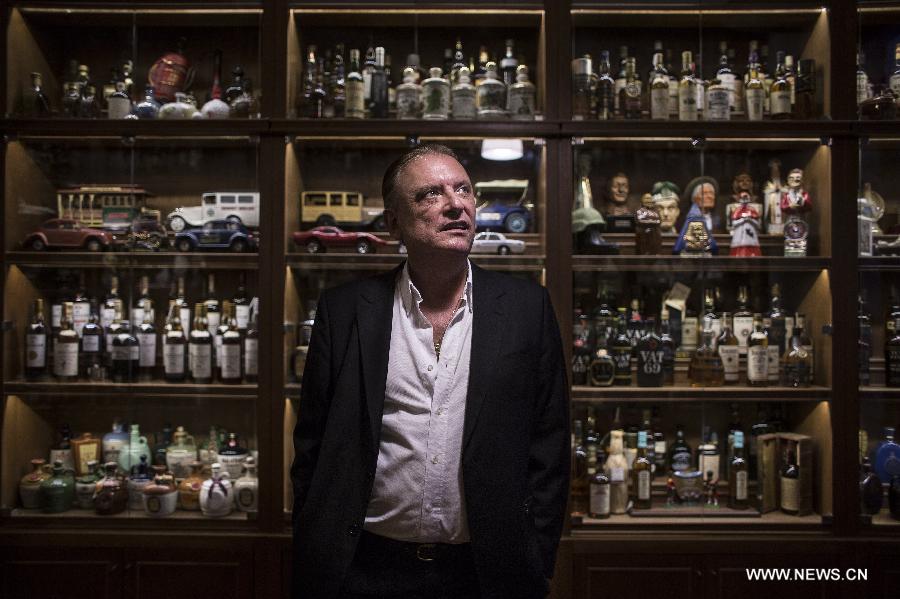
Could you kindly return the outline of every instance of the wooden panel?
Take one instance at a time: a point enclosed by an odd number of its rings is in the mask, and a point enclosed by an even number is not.
[[[9,599],[88,599],[117,598],[121,597],[118,580],[118,567],[111,562],[101,561],[60,562],[56,561],[11,561],[4,564],[4,578],[2,597]]]
[[[814,481],[814,510],[819,514],[833,514],[832,474],[833,452],[831,417],[831,404],[823,401],[812,407],[807,405],[801,406],[791,406],[790,421],[798,423],[792,428],[793,432],[807,435],[813,437],[815,454],[814,459],[815,474]]]
[[[154,599],[167,596],[177,597],[196,594],[198,589],[202,589],[201,596],[223,599],[248,599],[252,596],[251,569],[237,561],[221,562],[179,561],[175,562],[161,561],[136,561],[133,567],[134,592],[133,596],[137,599]]]
[[[777,588],[777,593],[794,598],[820,598],[833,597],[835,592],[831,588],[831,583],[803,581],[797,582],[768,582],[748,581],[745,567],[728,567],[718,569],[717,575],[713,578],[711,598],[731,599],[739,597],[759,596],[761,588]],[[794,557],[786,557],[783,566],[793,566],[795,562]]]
[[[622,599],[645,599],[658,594],[664,588],[667,599],[695,599],[698,595],[697,575],[694,568],[690,566],[672,567],[638,567],[634,568],[590,566],[585,573],[586,583],[582,593],[575,596],[584,599],[597,599],[611,597]]]
[[[800,57],[802,59],[812,59],[816,61],[816,97],[822,104],[817,107],[816,114],[831,115],[831,96],[829,92],[831,88],[831,62],[830,57],[831,39],[827,12],[823,10],[820,14]]]
[[[49,422],[18,397],[14,396],[6,396],[3,400],[2,436],[0,450],[2,457],[2,470],[0,470],[0,507],[12,509],[18,505],[18,484],[21,478],[31,470],[30,460],[34,458],[48,459],[55,432]]]

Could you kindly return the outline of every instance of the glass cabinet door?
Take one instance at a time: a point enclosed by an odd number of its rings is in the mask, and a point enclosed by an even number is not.
[[[88,519],[93,527],[104,528],[113,520],[165,517],[192,521],[191,526],[234,526],[256,518],[259,460],[257,423],[259,194],[257,190],[257,147],[250,138],[19,136],[5,144],[3,436],[2,517],[52,520],[55,526]]]
[[[900,93],[900,6],[895,2],[879,2],[860,0],[858,4],[858,25],[856,64],[856,93],[859,118],[863,120],[896,120],[899,116],[896,109],[896,100]]]

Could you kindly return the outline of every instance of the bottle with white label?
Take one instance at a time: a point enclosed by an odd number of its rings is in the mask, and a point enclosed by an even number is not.
[[[243,334],[247,329],[249,323],[250,309],[252,299],[247,296],[246,287],[246,273],[242,271],[240,274],[238,288],[236,293],[231,302],[235,307],[235,316],[237,327]]]
[[[759,74],[759,66],[756,51],[752,51],[750,59],[749,71],[744,93],[747,110],[747,118],[751,121],[758,121],[763,119],[766,97],[764,83]]]
[[[220,382],[227,384],[240,384],[242,380],[241,363],[242,336],[237,327],[235,315],[235,306],[231,303],[230,310],[226,314],[227,329],[223,332],[219,353],[218,371]]]
[[[27,380],[34,381],[43,379],[47,373],[47,351],[48,339],[47,328],[44,323],[44,300],[39,298],[34,301],[32,319],[26,331],[25,346],[26,350],[24,375]]]
[[[725,323],[717,341],[717,346],[718,352],[721,358],[724,370],[724,381],[726,385],[734,385],[739,383],[740,349],[737,338],[732,332],[730,325],[729,313],[726,312],[722,314],[721,322]]]
[[[667,72],[663,64],[663,55],[660,51],[653,55],[653,68],[650,81],[650,110],[652,119],[669,119],[669,113],[668,106],[669,98],[669,88],[670,84]]]
[[[139,357],[139,378],[142,380],[153,380],[157,375],[157,360],[156,356],[157,344],[157,335],[153,320],[154,311],[151,299],[145,300],[145,308],[143,322],[139,325],[137,336],[140,348]]]
[[[143,275],[140,280],[139,291],[139,296],[131,310],[130,315],[130,322],[136,326],[144,321],[144,314],[147,308],[147,304],[150,300],[149,291],[149,278],[147,275]]]
[[[179,276],[177,280],[177,290],[174,300],[178,311],[177,315],[180,321],[181,327],[185,336],[189,335],[191,322],[191,309],[190,302],[186,299],[185,291],[184,276]]]
[[[73,381],[77,379],[78,373],[78,361],[79,339],[72,322],[73,302],[64,302],[60,322],[61,327],[54,340],[53,374],[59,381]]]
[[[720,453],[718,443],[718,437],[716,432],[710,432],[708,426],[704,428],[704,442],[698,446],[698,468],[703,475],[704,480],[709,480],[709,473],[712,472],[712,482],[717,483],[720,477]]]
[[[748,342],[747,363],[747,368],[748,384],[751,386],[768,386],[768,365],[769,361],[768,352],[768,347],[769,343],[768,336],[762,327],[762,322],[758,315],[754,317],[754,330]]]
[[[642,430],[638,432],[638,455],[634,461],[632,470],[633,500],[633,509],[649,509],[651,506],[651,489],[652,467],[651,463],[647,457],[647,432]]]
[[[95,309],[95,302],[91,302],[91,307],[88,322],[84,325],[80,342],[79,361],[80,361],[79,370],[82,377],[96,380],[102,377],[102,366],[105,360],[104,349],[105,334],[98,322],[97,313]]]
[[[732,331],[737,339],[741,355],[746,355],[749,338],[753,331],[753,315],[748,307],[748,292],[746,286],[742,285],[738,289],[737,310],[734,314],[732,321]]]
[[[763,318],[763,328],[769,341],[767,348],[767,378],[769,386],[777,386],[780,382],[781,360],[781,352],[779,346],[775,341],[775,332],[770,318]]]
[[[706,120],[730,120],[731,116],[729,102],[731,95],[731,90],[722,83],[718,77],[711,81],[706,96],[706,104],[705,109]]]
[[[716,73],[716,78],[722,87],[727,91],[729,112],[734,113],[736,110],[736,104],[737,96],[736,94],[737,76],[731,67],[728,54],[727,42],[722,41],[719,46],[721,55],[718,69]]]
[[[789,443],[787,448],[785,449],[784,460],[781,470],[780,483],[781,481],[780,505],[781,511],[790,515],[797,515],[799,511],[800,470],[795,455],[793,443]]]
[[[198,302],[195,306],[195,316],[192,330],[189,337],[188,354],[189,373],[193,383],[202,384],[208,384],[212,382],[213,362],[213,338],[208,328],[206,305]]]
[[[589,517],[599,519],[608,519],[610,515],[610,480],[605,471],[605,458],[600,458],[601,461],[595,465],[588,465],[589,489],[589,504],[588,513]]]
[[[693,71],[692,51],[684,51],[682,54],[682,64],[681,79],[678,84],[678,118],[682,121],[694,121],[698,120],[697,88],[698,84]]]
[[[219,302],[216,296],[215,285],[215,277],[213,273],[209,273],[207,280],[207,289],[206,298],[204,302],[205,308],[205,317],[207,329],[211,336],[215,334],[216,330],[220,323],[221,317],[221,310]],[[196,309],[195,311],[195,321],[196,319]],[[194,326],[197,324],[194,320]]]
[[[628,501],[628,478],[629,470],[627,459],[624,454],[624,430],[611,430],[610,435],[610,454],[604,469],[609,479],[610,489],[610,513],[615,514],[624,514],[626,510]]]
[[[259,336],[257,320],[257,312],[255,306],[251,311],[250,322],[243,341],[244,378],[246,383],[256,383],[258,380],[258,352]]]
[[[747,464],[744,458],[744,432],[735,430],[732,449],[734,454],[729,466],[729,489],[728,508],[742,510],[749,508],[748,493],[748,469]]]
[[[772,119],[790,119],[792,115],[791,97],[792,93],[790,83],[787,77],[787,73],[785,63],[785,53],[780,51],[776,53],[777,59],[777,65],[775,75],[775,79],[770,91],[770,111]]]
[[[511,119],[516,120],[534,120],[536,109],[536,86],[529,79],[529,71],[527,65],[520,65],[517,67],[516,82],[511,85],[507,89],[507,111]]]
[[[183,382],[186,377],[186,354],[187,340],[181,325],[180,310],[175,300],[170,300],[168,316],[163,339],[163,363],[165,380],[172,382]]]
[[[451,95],[452,117],[455,119],[475,119],[477,115],[476,98],[476,89],[470,82],[470,71],[468,67],[461,67],[458,72],[458,81],[452,88]]]
[[[81,337],[84,325],[88,322],[91,310],[90,301],[85,290],[85,276],[83,272],[80,275],[80,280],[79,287],[74,297],[72,314],[73,326],[79,337]]]
[[[680,352],[691,354],[697,349],[699,321],[697,315],[691,315],[690,312],[685,311],[681,324],[681,341]]]
[[[115,319],[116,300],[120,299],[118,291],[118,276],[113,275],[111,278],[110,291],[105,299],[100,312],[100,325],[105,332]]]

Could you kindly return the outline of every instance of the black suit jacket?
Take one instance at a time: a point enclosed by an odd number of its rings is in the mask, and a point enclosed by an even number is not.
[[[492,598],[545,597],[553,569],[564,518],[569,476],[568,384],[559,330],[547,290],[533,283],[473,266],[473,324],[469,381],[465,412],[462,464],[464,494],[472,547],[483,597]],[[293,464],[294,598],[337,598],[363,526],[376,470],[390,346],[395,279],[402,265],[388,273],[327,290],[320,298],[303,379],[298,419],[294,432],[295,459]]]

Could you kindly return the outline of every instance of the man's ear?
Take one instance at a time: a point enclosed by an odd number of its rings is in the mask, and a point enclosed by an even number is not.
[[[397,217],[394,211],[390,209],[385,209],[383,214],[386,227],[391,236],[397,241],[402,242],[402,238]]]

